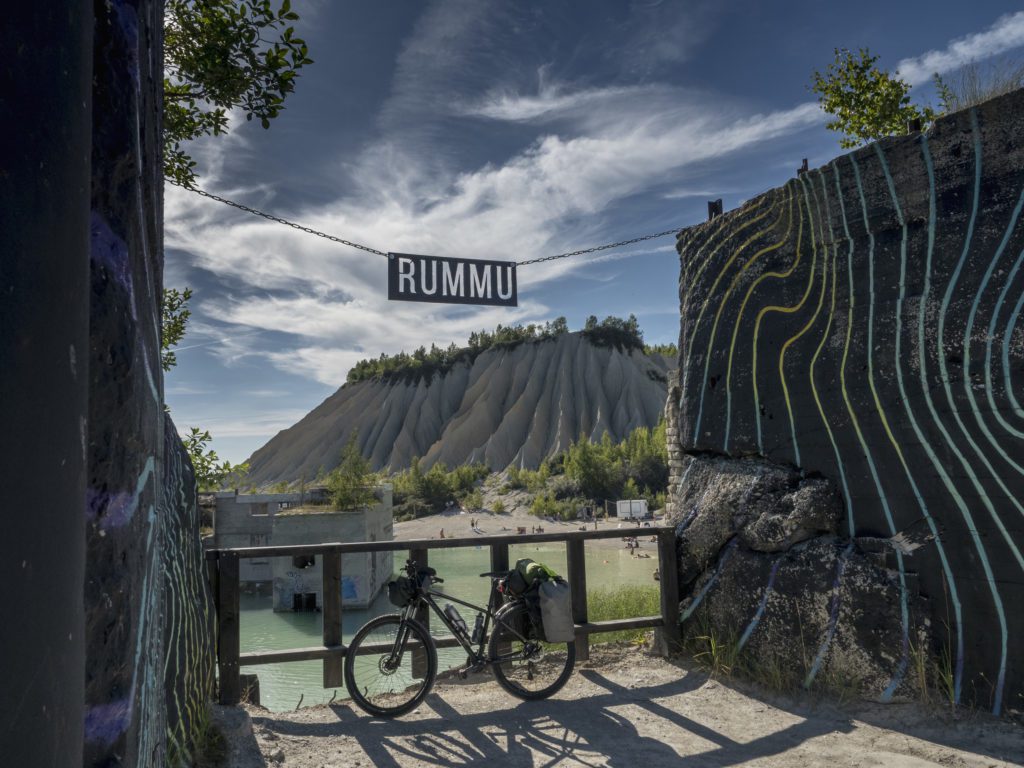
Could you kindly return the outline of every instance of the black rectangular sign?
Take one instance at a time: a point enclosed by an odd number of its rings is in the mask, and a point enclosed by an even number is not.
[[[455,304],[518,306],[515,262],[477,260],[397,253],[388,253],[388,299],[395,300]]]

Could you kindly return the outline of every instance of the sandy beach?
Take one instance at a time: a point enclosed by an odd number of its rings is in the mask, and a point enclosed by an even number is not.
[[[526,535],[541,527],[545,533],[578,531],[583,527],[590,531],[595,530],[595,522],[563,521],[542,519],[521,511],[499,514],[483,511],[472,512],[456,510],[427,516],[409,521],[394,523],[395,540],[430,539],[440,539],[442,531],[445,538],[485,538],[493,536],[514,534],[524,528]],[[596,523],[596,530],[623,529],[636,529],[634,521],[621,521],[614,517],[607,520],[599,519]],[[625,545],[621,539],[612,538],[591,541],[587,545],[608,549],[622,549]],[[654,555],[655,545],[651,538],[639,537],[640,551],[648,550]],[[646,521],[652,526],[661,524],[659,518]]]

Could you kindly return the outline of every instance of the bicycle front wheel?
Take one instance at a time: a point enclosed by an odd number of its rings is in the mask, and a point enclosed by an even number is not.
[[[373,619],[358,630],[348,648],[345,661],[344,674],[347,690],[356,704],[369,714],[384,717],[394,717],[408,712],[420,704],[432,687],[437,671],[437,656],[436,647],[427,630],[415,620],[403,620],[400,614],[388,614]]]
[[[496,661],[493,666],[496,680],[503,688],[516,697],[527,700],[539,700],[551,696],[565,685],[572,673],[575,661],[575,646],[574,642],[562,643],[544,643],[538,640],[524,639],[525,629],[530,626],[529,611],[524,603],[512,603],[498,612],[488,647],[489,658]]]

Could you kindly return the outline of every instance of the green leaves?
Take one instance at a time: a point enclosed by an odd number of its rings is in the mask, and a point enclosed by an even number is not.
[[[856,55],[845,49],[835,49],[835,59],[823,73],[815,71],[810,89],[816,94],[822,110],[836,118],[825,125],[828,129],[846,134],[839,144],[845,148],[852,148],[874,140],[904,132],[909,121],[919,119],[924,123],[934,121],[935,113],[929,106],[921,107],[911,104],[909,94],[910,84],[874,66],[879,57],[871,55],[867,48],[862,48]]]
[[[299,18],[286,0],[276,10],[269,0],[242,2],[235,0],[167,0],[165,5],[164,158],[164,177],[189,187],[195,180],[194,163],[182,147],[183,143],[207,135],[219,135],[227,132],[227,112],[238,109],[250,120],[257,117],[265,130],[283,110],[285,97],[293,92],[297,71],[313,62],[308,56],[308,47],[288,23]]]
[[[328,475],[326,484],[333,508],[340,510],[358,509],[375,502],[374,487],[378,476],[370,471],[370,462],[363,457],[357,443],[357,434],[354,430],[343,449],[340,465]]]
[[[212,438],[208,430],[201,430],[197,427],[191,427],[189,434],[181,439],[190,458],[194,471],[198,490],[212,490],[230,482],[236,488],[244,481],[249,469],[248,461],[237,465],[233,465],[227,460],[220,462],[215,451],[205,449]]]
[[[164,371],[170,371],[176,364],[176,355],[171,349],[179,343],[184,336],[188,320],[190,316],[190,311],[186,306],[192,295],[192,290],[188,287],[181,292],[173,289],[164,289],[161,310],[162,319],[161,330],[161,364]]]

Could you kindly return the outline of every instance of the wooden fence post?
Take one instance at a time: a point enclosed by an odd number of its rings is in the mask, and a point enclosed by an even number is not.
[[[323,644],[328,647],[342,644],[342,610],[341,571],[342,559],[340,554],[328,552],[323,557],[323,614]],[[334,688],[343,686],[343,656],[333,655],[323,659],[323,688]]]
[[[585,624],[588,620],[587,605],[587,595],[585,561],[585,543],[583,539],[574,538],[566,541],[568,578],[571,590],[572,619],[575,625]],[[575,639],[577,661],[585,661],[589,659],[589,634],[578,634]]]
[[[658,540],[661,611],[663,626],[655,631],[655,646],[661,654],[666,656],[679,650],[681,643],[681,634],[679,604],[678,560],[675,529],[659,530]]]
[[[220,704],[237,705],[240,699],[239,658],[240,650],[239,559],[235,553],[220,553],[218,560],[218,599],[217,603],[218,617],[218,661]]]
[[[490,547],[490,569],[492,572],[505,571],[509,570],[509,546],[506,544],[492,544]],[[496,591],[496,583],[492,580],[492,596]],[[495,603],[495,605],[500,605],[500,603]]]

